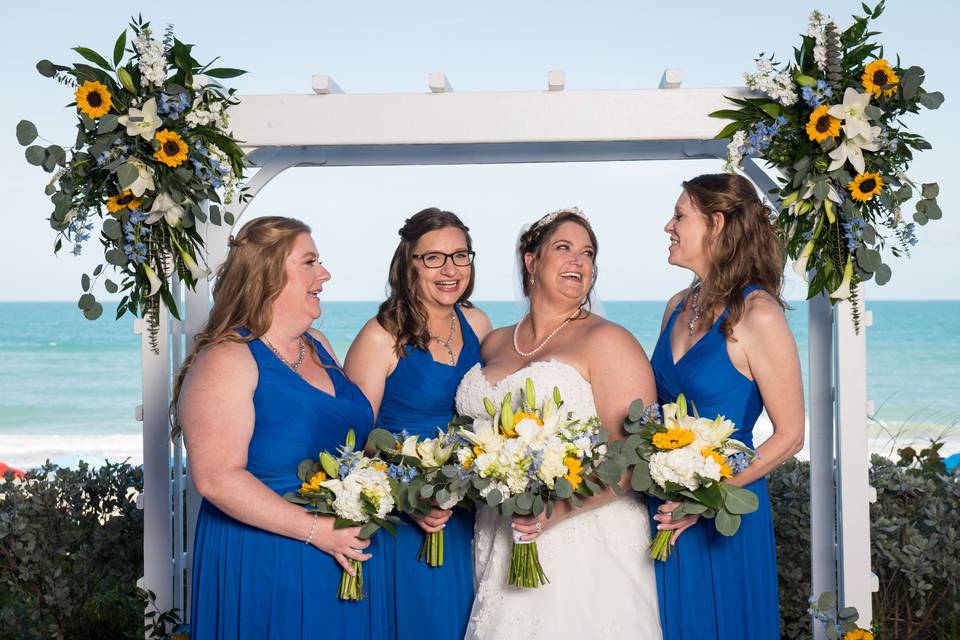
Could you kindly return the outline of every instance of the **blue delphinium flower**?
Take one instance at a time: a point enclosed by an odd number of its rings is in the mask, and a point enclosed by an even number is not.
[[[804,86],[801,91],[802,97],[808,105],[813,108],[818,107],[829,100],[833,95],[833,89],[823,80],[818,80],[814,86]]]
[[[916,246],[918,242],[918,238],[916,236],[916,226],[913,222],[906,224],[902,232],[902,237],[904,242],[912,246]]]
[[[856,250],[860,243],[858,231],[862,230],[866,225],[866,221],[860,217],[854,217],[842,223],[849,250],[854,251]]]
[[[769,148],[773,140],[778,134],[781,127],[787,123],[787,117],[780,116],[771,123],[761,122],[756,123],[748,133],[747,140],[748,143],[740,147],[739,152],[745,156],[753,156],[762,154]]]
[[[738,474],[750,466],[750,460],[746,453],[739,451],[735,451],[725,456],[727,463],[734,475]]]

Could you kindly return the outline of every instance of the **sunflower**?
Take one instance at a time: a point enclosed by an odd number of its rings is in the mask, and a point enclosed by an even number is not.
[[[110,213],[116,214],[124,209],[132,210],[138,208],[141,203],[141,199],[133,195],[132,190],[126,190],[121,194],[115,195],[110,197],[106,205]]]
[[[522,412],[518,412],[514,414],[513,425],[514,427],[524,420],[527,419],[533,420],[539,426],[543,426],[543,422],[537,415],[533,413]]]
[[[97,81],[84,81],[82,85],[75,91],[75,97],[78,110],[91,118],[98,118],[107,114],[110,110],[112,102],[112,97],[107,87],[103,84]]]
[[[841,120],[833,116],[828,113],[829,105],[821,105],[812,112],[809,120],[806,126],[806,131],[811,141],[821,142],[828,138],[832,138],[838,136],[840,132]]]
[[[308,482],[302,483],[299,493],[303,495],[307,493],[319,491],[322,481],[327,480],[327,476],[324,471],[321,470],[312,476]]]
[[[858,175],[847,185],[852,197],[859,202],[866,202],[879,193],[884,185],[884,183],[879,173],[875,172],[867,172]]]
[[[173,131],[164,129],[156,133],[154,140],[159,142],[159,147],[155,152],[153,157],[170,167],[177,167],[187,159],[188,146],[183,140],[180,135]]]
[[[572,456],[567,456],[563,462],[569,472],[563,476],[572,486],[575,491],[582,482],[581,474],[583,469],[581,461],[577,458]]]
[[[899,82],[898,76],[885,59],[877,59],[866,66],[861,81],[867,92],[871,93],[878,99],[881,95],[890,96],[895,92],[896,86]]]
[[[843,640],[873,640],[874,636],[870,631],[861,628],[857,628],[848,632],[843,636]]]
[[[684,447],[694,441],[694,435],[691,431],[681,427],[669,428],[666,432],[658,432],[653,435],[652,442],[658,449],[667,450]]]

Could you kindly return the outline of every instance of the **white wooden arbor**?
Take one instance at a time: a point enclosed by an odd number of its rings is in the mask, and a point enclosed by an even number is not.
[[[245,96],[231,111],[232,128],[257,171],[247,183],[253,198],[279,173],[292,167],[422,165],[594,161],[643,161],[724,158],[725,142],[712,139],[721,123],[706,114],[728,106],[725,96],[744,96],[743,88],[681,89],[680,70],[666,70],[658,89],[607,91],[565,91],[563,71],[550,71],[545,91],[489,93],[455,93],[442,72],[429,75],[429,93],[345,95],[328,76],[313,76],[314,95]],[[855,333],[849,303],[832,306],[820,296],[809,303],[809,445],[811,460],[811,531],[813,594],[837,590],[841,605],[858,607],[861,625],[870,628],[872,592],[878,587],[870,568],[869,502],[877,495],[868,484],[868,461],[865,335]],[[194,292],[174,290],[182,298],[183,322],[162,315],[158,356],[153,353],[143,335],[143,405],[136,410],[143,423],[144,469],[144,586],[156,594],[158,608],[187,610],[191,545],[198,501],[185,470],[182,446],[170,443],[167,416],[171,377],[208,315],[209,283],[201,283]],[[225,257],[229,226],[202,225],[212,267]],[[744,161],[744,172],[766,193],[775,183],[750,159]],[[246,205],[236,203],[228,208],[239,224]]]

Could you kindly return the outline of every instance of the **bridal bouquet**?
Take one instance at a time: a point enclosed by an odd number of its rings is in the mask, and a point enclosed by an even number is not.
[[[92,234],[98,234],[105,261],[80,279],[83,292],[77,304],[88,319],[96,319],[103,311],[92,290],[108,265],[121,274],[119,283],[105,277],[103,284],[108,294],[123,293],[116,317],[128,311],[146,318],[152,345],[156,350],[157,320],[162,303],[179,319],[177,304],[168,281],[174,274],[189,288],[209,274],[202,265],[204,240],[194,221],[221,223],[220,203],[230,203],[244,174],[244,155],[230,131],[227,110],[237,100],[215,80],[237,77],[244,71],[199,63],[193,58],[193,45],[178,40],[169,26],[162,36],[155,35],[148,23],[139,18],[130,23],[131,40],[124,28],[107,57],[83,46],[72,49],[85,61],[66,66],[42,60],[36,66],[39,73],[70,88],[76,120],[76,142],[61,146],[41,138],[33,122],[21,120],[15,130],[28,162],[53,175],[44,190],[53,205],[49,223],[57,235],[53,251],[58,252],[66,243],[77,256]],[[232,215],[225,212],[221,219],[232,225]]]
[[[563,402],[559,389],[554,387],[552,396],[538,404],[532,380],[527,378],[519,406],[514,410],[511,393],[506,394],[498,407],[488,398],[483,401],[489,416],[473,420],[470,426],[462,426],[457,433],[467,444],[456,451],[461,468],[470,473],[472,497],[479,503],[498,508],[503,515],[537,515],[545,511],[549,518],[557,501],[567,500],[576,507],[581,504],[580,498],[593,495],[609,484],[619,490],[617,483],[626,467],[625,462],[606,456],[608,435],[595,415],[583,420],[574,418],[570,412],[562,412]],[[508,585],[533,589],[549,582],[539,560],[536,542],[525,542],[515,533]]]
[[[387,464],[381,460],[364,456],[363,451],[354,451],[356,434],[350,429],[344,445],[338,449],[338,457],[323,451],[318,460],[306,459],[298,465],[297,476],[303,483],[298,491],[288,493],[283,497],[294,504],[307,505],[309,510],[322,514],[335,516],[335,528],[360,526],[360,538],[368,539],[382,527],[395,534],[394,524],[400,520],[393,515],[395,483],[387,473]],[[349,559],[356,575],[343,571],[337,596],[344,600],[360,600],[364,599],[362,565],[359,560]]]
[[[712,420],[688,414],[686,398],[681,393],[676,402],[663,405],[663,420],[658,423],[656,405],[646,409],[638,399],[631,407],[623,428],[632,435],[622,444],[629,462],[635,464],[630,484],[635,491],[646,493],[665,501],[681,502],[672,515],[677,519],[693,513],[714,519],[716,530],[724,536],[733,536],[739,528],[742,516],[758,509],[758,499],[751,491],[723,482],[748,466],[755,455],[751,449],[730,437],[736,426],[721,415]],[[672,531],[664,530],[658,533],[651,546],[651,557],[664,562],[669,555]]]
[[[856,284],[873,278],[881,286],[891,279],[891,269],[880,253],[887,247],[893,256],[908,255],[916,242],[916,226],[941,218],[937,183],[918,184],[906,174],[915,152],[932,148],[922,136],[909,132],[904,117],[925,109],[938,109],[945,97],[922,87],[926,75],[921,67],[902,65],[899,56],[888,58],[870,23],[883,13],[882,0],[872,9],[864,4],[864,16],[854,16],[854,24],[841,31],[830,17],[814,10],[800,46],[794,49],[793,61],[782,64],[764,55],[756,60],[757,72],[744,74],[747,87],[762,95],[731,100],[737,107],[714,112],[711,116],[731,120],[716,137],[732,139],[728,146],[727,169],[734,171],[745,157],[761,158],[781,173],[779,225],[797,272],[806,279],[809,275],[808,297],[828,291],[831,301],[851,299],[856,315]],[[918,196],[911,222],[906,217],[907,202]]]
[[[464,501],[470,486],[470,479],[458,466],[454,453],[459,440],[439,429],[436,438],[423,438],[403,432],[396,434],[383,429],[373,429],[368,440],[368,445],[389,462],[388,474],[398,482],[396,501],[398,510],[416,517],[426,517],[434,505],[441,509],[450,509]],[[427,534],[418,554],[418,559],[424,561],[431,567],[443,567],[444,553],[444,530]]]

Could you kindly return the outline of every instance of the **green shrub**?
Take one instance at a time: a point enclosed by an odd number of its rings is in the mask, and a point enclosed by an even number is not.
[[[143,598],[135,585],[142,572],[143,513],[136,508],[133,490],[142,490],[142,470],[126,464],[110,464],[94,470],[82,461],[74,470],[49,464],[28,473],[23,480],[13,480],[11,474],[0,481],[0,640],[36,638],[143,638]]]
[[[876,455],[871,458],[870,483],[877,491],[878,501],[871,506],[872,569],[879,579],[880,589],[873,597],[873,625],[879,639],[915,640],[959,638],[960,617],[960,480],[946,474],[939,452],[940,444],[934,444],[919,453],[909,448],[900,450],[897,463]],[[791,460],[769,476],[769,482],[773,505],[777,543],[782,634],[784,638],[810,638],[810,617],[807,612],[810,592],[809,463]]]

